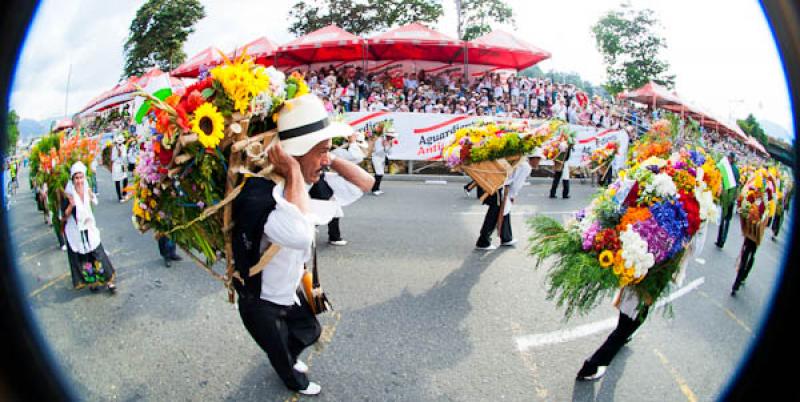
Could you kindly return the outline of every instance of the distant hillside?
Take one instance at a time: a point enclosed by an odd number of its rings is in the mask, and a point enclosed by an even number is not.
[[[789,131],[778,124],[768,120],[759,120],[759,123],[767,135],[787,142],[790,144],[794,144],[794,136]]]
[[[37,121],[32,119],[21,119],[18,125],[20,136],[26,142],[33,138],[46,134],[49,130],[53,121],[56,121],[60,118],[55,117]]]

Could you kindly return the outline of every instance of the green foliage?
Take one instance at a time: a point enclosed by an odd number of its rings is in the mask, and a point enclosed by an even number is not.
[[[537,269],[548,257],[553,257],[548,273],[548,284],[547,299],[555,299],[558,307],[566,306],[564,319],[567,320],[576,312],[583,316],[598,305],[605,297],[613,295],[620,287],[619,279],[613,272],[612,268],[603,268],[595,256],[583,251],[580,236],[577,232],[566,231],[555,219],[543,216],[534,216],[527,222],[534,233],[530,238],[530,253],[535,259]],[[638,296],[642,304],[652,305],[667,293],[678,270],[685,251],[680,251],[670,259],[651,267],[643,280],[636,284],[628,285]],[[668,315],[671,310],[665,309],[664,313]]]
[[[623,3],[618,10],[611,10],[597,22],[592,28],[598,49],[603,56],[609,81],[604,85],[610,94],[615,95],[626,89],[637,88],[652,80],[671,89],[674,85],[674,75],[668,75],[669,64],[665,61],[659,59],[659,52],[667,46],[665,40],[653,31],[659,25],[653,11],[648,9],[636,10],[628,3]]]
[[[297,35],[303,35],[332,24],[356,35],[380,31],[414,22],[435,23],[443,14],[443,8],[439,1],[433,0],[382,0],[367,2],[352,0],[312,0],[310,1],[297,1],[289,11],[290,26],[289,31]]]
[[[140,75],[155,64],[164,71],[172,70],[185,60],[186,56],[182,49],[184,43],[190,34],[194,32],[194,24],[205,16],[204,6],[197,0],[149,0],[139,8],[130,26],[129,35],[124,45],[125,63],[123,78],[133,75]]]
[[[590,98],[596,95],[606,98],[608,98],[608,94],[602,87],[596,86],[590,82],[583,79],[577,72],[560,72],[551,70],[546,73],[538,66],[532,66],[520,72],[520,75],[540,79],[549,79],[551,82],[558,83],[570,84],[574,86],[578,89],[586,93]]]
[[[8,144],[7,145],[8,154],[13,155],[15,151],[17,142],[19,137],[19,128],[18,130],[19,117],[13,109],[8,112],[7,116],[6,127],[6,132]]]
[[[565,319],[569,319],[576,311],[583,316],[598,305],[605,297],[610,296],[619,288],[619,280],[613,273],[611,269],[603,269],[600,265],[598,259],[588,253],[583,252],[579,236],[575,233],[568,232],[554,219],[543,216],[534,216],[528,223],[534,234],[530,238],[530,254],[535,257],[535,263],[538,268],[546,258],[551,257],[552,264],[548,272],[548,287],[547,296],[549,300],[556,299],[557,306],[561,307],[566,305]]]
[[[747,134],[753,137],[761,143],[762,145],[767,146],[769,143],[769,139],[767,135],[756,119],[753,114],[749,114],[747,118],[743,120],[737,120],[736,122],[743,131]]]
[[[511,23],[514,27],[516,23],[513,14],[513,8],[501,0],[460,0],[461,7],[458,24],[461,29],[459,33],[462,40],[471,40],[481,36],[492,31],[492,27],[491,22],[498,23]]]

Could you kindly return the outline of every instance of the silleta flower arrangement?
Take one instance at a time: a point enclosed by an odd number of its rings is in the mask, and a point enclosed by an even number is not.
[[[208,76],[187,88],[183,94],[174,94],[166,88],[152,94],[138,93],[147,99],[137,114],[137,119],[149,116],[155,127],[155,134],[145,143],[135,170],[135,197],[132,208],[134,226],[143,232],[153,228],[157,236],[169,236],[215,277],[228,281],[233,273],[229,234],[231,219],[231,201],[236,197],[246,176],[268,176],[272,173],[265,152],[277,137],[274,130],[276,114],[287,100],[308,93],[308,87],[299,73],[286,77],[277,70],[256,65],[245,54],[210,70]],[[223,254],[227,256],[228,278],[215,274],[210,268]],[[193,252],[199,253],[203,258],[195,257]]]
[[[754,170],[749,179],[742,188],[737,199],[737,209],[739,213],[743,235],[758,244],[760,244],[761,238],[770,218],[776,214],[778,200],[782,195],[776,188],[776,179],[777,171],[772,172],[765,168],[759,168]]]
[[[532,131],[526,123],[504,123],[482,122],[475,125],[457,130],[453,142],[443,148],[442,156],[447,166],[453,168],[460,165],[495,160],[502,158],[523,155],[531,152],[545,140],[548,133],[540,130]]]
[[[533,130],[525,123],[507,123],[481,122],[472,126],[463,128],[456,131],[453,141],[444,148],[441,155],[447,166],[455,170],[464,171],[484,190],[484,197],[494,194],[504,183],[516,164],[520,161],[522,156],[531,152],[545,141],[550,134],[549,129],[541,129]]]
[[[599,171],[603,176],[615,158],[619,147],[616,141],[610,141],[605,146],[595,149],[592,153],[590,159],[590,166],[593,171]]]
[[[618,180],[601,192],[565,226],[550,217],[536,216],[529,221],[535,233],[531,238],[531,252],[538,266],[548,257],[554,256],[548,275],[548,298],[556,298],[559,306],[566,304],[565,316],[569,318],[574,312],[585,313],[597,305],[603,296],[609,295],[621,287],[627,286],[633,289],[644,303],[653,303],[665,294],[670,282],[678,273],[693,237],[705,221],[716,222],[719,217],[716,200],[721,190],[716,165],[709,155],[695,151],[681,150],[664,159],[653,156],[621,172]]]
[[[40,186],[47,183],[48,195],[48,210],[55,216],[59,216],[63,191],[70,179],[70,169],[75,162],[80,161],[89,167],[99,151],[97,140],[82,137],[79,133],[69,137],[63,132],[58,133],[52,133],[42,139],[31,151],[31,174],[35,183]],[[89,169],[86,173],[87,181],[96,173]]]

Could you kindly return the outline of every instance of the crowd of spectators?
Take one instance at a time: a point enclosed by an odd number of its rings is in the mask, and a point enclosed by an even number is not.
[[[329,112],[336,114],[344,112],[377,111],[457,114],[519,118],[558,118],[573,124],[614,129],[628,127],[634,129],[631,136],[635,138],[647,131],[654,119],[659,119],[659,111],[650,111],[628,102],[616,102],[596,96],[590,97],[583,91],[572,84],[554,82],[546,78],[537,78],[513,74],[503,77],[499,74],[488,74],[467,82],[461,77],[453,79],[449,74],[431,74],[422,69],[417,72],[391,75],[385,72],[377,74],[366,74],[361,67],[340,69],[331,66],[307,72],[306,79],[311,91],[322,98]],[[734,152],[748,160],[757,160],[758,156],[753,150],[738,141],[714,132],[703,132],[704,142],[719,152]]]

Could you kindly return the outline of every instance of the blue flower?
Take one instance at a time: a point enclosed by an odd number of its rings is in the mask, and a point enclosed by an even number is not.
[[[687,240],[688,218],[680,202],[672,202],[662,201],[651,206],[650,211],[657,223],[669,236],[673,240],[673,244],[666,258],[670,258],[682,249],[684,241]]]

